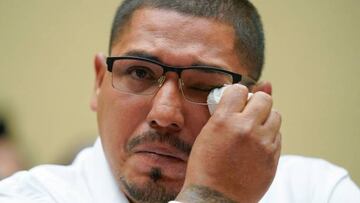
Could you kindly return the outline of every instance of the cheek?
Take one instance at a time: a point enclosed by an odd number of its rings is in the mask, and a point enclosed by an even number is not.
[[[120,93],[111,89],[109,90],[104,90],[99,96],[99,102],[97,115],[99,131],[105,153],[113,168],[121,168],[125,160],[127,155],[124,149],[125,145],[136,129],[145,121],[148,110],[147,100],[142,97]]]
[[[185,112],[187,112],[185,116],[185,128],[189,128],[187,130],[191,132],[192,135],[194,135],[193,139],[192,137],[192,142],[194,142],[197,136],[200,132],[209,119],[210,118],[210,114],[207,106],[205,105],[198,105],[190,103],[187,103],[190,105],[186,108],[189,109]]]

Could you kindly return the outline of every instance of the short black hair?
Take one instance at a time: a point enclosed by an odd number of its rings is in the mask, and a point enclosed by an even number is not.
[[[204,17],[220,21],[233,27],[236,34],[236,47],[240,58],[243,63],[243,65],[249,69],[251,73],[251,77],[257,80],[260,78],[264,62],[264,39],[263,28],[260,16],[252,3],[247,0],[124,0],[117,10],[113,21],[109,47],[109,54],[110,54],[112,46],[117,42],[124,28],[131,17],[135,10],[147,7],[151,8],[166,9],[198,17]]]

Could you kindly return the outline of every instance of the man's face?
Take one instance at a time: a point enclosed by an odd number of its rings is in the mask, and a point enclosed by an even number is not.
[[[123,190],[129,198],[135,200],[139,198],[133,196],[140,195],[146,196],[151,199],[156,196],[175,195],[180,191],[186,174],[187,161],[191,147],[202,128],[206,123],[210,116],[206,105],[195,104],[187,101],[182,95],[178,81],[177,73],[167,73],[165,81],[155,95],[147,96],[127,94],[113,88],[111,82],[111,75],[104,66],[97,74],[98,89],[95,108],[97,112],[99,129],[105,153],[112,171]],[[155,57],[165,64],[176,66],[185,66],[199,63],[224,67],[231,71],[247,75],[247,70],[241,66],[235,50],[235,35],[232,27],[212,20],[184,15],[174,11],[145,8],[136,11],[119,39],[112,48],[111,56],[120,56],[132,53],[144,53],[149,56]]]

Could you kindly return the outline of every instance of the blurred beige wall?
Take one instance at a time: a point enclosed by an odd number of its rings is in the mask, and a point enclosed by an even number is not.
[[[0,113],[8,117],[11,130],[29,161],[35,164],[56,162],[73,147],[85,140],[94,140],[97,134],[95,114],[90,111],[88,103],[92,93],[93,81],[93,57],[96,52],[107,52],[108,39],[112,18],[119,1],[83,1],[59,1],[37,0],[28,1],[10,0],[0,0]],[[277,0],[270,1],[254,0],[263,18],[266,35],[266,64],[262,79],[273,81],[275,106],[283,114],[283,153],[320,157],[347,168],[356,182],[360,185],[360,154],[358,148],[360,141],[360,69],[359,65],[360,55],[360,0],[335,0],[299,1]]]

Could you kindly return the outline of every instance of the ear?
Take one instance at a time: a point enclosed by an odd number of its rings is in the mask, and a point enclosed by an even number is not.
[[[105,62],[105,58],[104,54],[100,53],[99,53],[95,55],[94,64],[95,77],[95,81],[94,86],[93,93],[92,97],[90,101],[90,106],[91,110],[95,112],[97,111],[98,101],[98,97],[100,93],[101,90],[101,86],[106,72],[106,68],[107,66]]]
[[[254,93],[260,91],[264,92],[270,95],[272,95],[272,84],[268,81],[263,81],[258,83],[252,87],[252,93]]]

